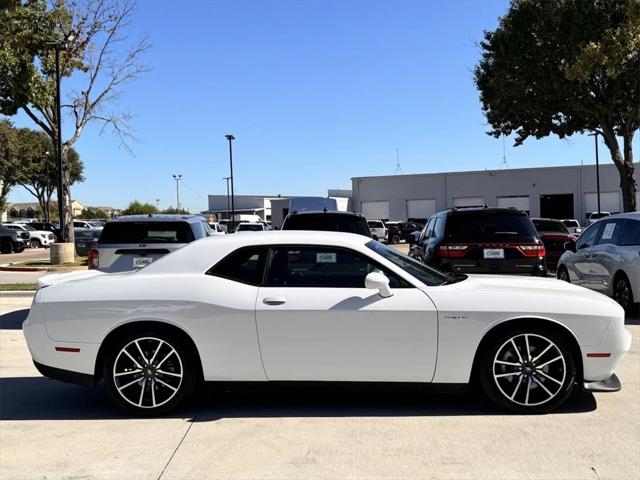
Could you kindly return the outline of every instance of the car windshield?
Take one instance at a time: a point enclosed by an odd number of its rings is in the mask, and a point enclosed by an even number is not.
[[[580,226],[576,220],[564,220],[563,223],[566,227],[572,227],[579,228]]]
[[[569,233],[566,227],[563,223],[559,221],[547,220],[533,220],[534,225],[538,232],[546,232],[565,233]]]
[[[301,230],[324,231],[332,231],[352,233],[372,237],[367,222],[361,216],[343,214],[337,215],[333,215],[329,213],[320,213],[318,214],[306,214],[292,215],[287,217],[282,228],[284,230]]]
[[[32,227],[28,225],[25,225],[24,228],[25,230],[34,231],[36,230]]]
[[[189,224],[186,222],[114,222],[112,223],[107,223],[102,231],[99,242],[101,244],[138,244],[161,243],[188,243],[195,240]]]
[[[454,212],[447,218],[445,237],[448,242],[458,243],[473,242],[533,242],[536,237],[536,230],[528,216],[524,213],[505,211],[475,211],[473,212]]]
[[[428,286],[438,286],[457,281],[464,280],[466,276],[455,277],[452,275],[448,275],[433,268],[429,267],[418,261],[400,252],[393,248],[376,241],[370,241],[365,245],[369,248],[382,256],[409,274]]]

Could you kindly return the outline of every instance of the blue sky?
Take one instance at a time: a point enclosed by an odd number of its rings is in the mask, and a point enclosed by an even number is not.
[[[292,0],[194,0],[187,2],[141,0],[131,31],[133,36],[149,35],[153,46],[145,58],[153,71],[129,86],[120,99],[120,107],[138,115],[133,123],[139,142],[132,144],[134,157],[127,153],[112,134],[99,135],[96,127],[87,129],[76,146],[85,164],[86,181],[73,187],[72,196],[88,205],[126,206],[132,198],[153,203],[157,197],[162,208],[175,204],[174,173],[182,174],[181,203],[193,211],[207,209],[207,194],[227,192],[222,177],[229,175],[226,133],[234,133],[234,169],[237,194],[326,195],[327,188],[351,188],[350,177],[393,174],[398,142],[403,173],[498,169],[503,155],[503,141],[489,137],[471,72],[480,54],[474,43],[481,39],[483,30],[494,28],[509,3],[505,0],[420,0],[416,1]],[[509,168],[594,163],[593,138],[576,136],[568,140],[530,140],[515,149],[508,140],[506,154]],[[10,194],[10,201],[35,201],[25,190],[17,188]],[[27,119],[13,118],[19,125],[28,125]],[[610,162],[605,148],[601,157]]]

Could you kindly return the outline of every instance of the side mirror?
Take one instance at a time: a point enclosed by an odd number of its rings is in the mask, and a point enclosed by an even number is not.
[[[365,288],[371,289],[378,290],[380,296],[386,298],[394,295],[389,286],[389,280],[383,273],[377,272],[371,272],[366,276],[365,281]]]
[[[574,252],[575,254],[576,250],[576,243],[574,240],[570,240],[570,241],[564,243],[564,249],[567,251]]]

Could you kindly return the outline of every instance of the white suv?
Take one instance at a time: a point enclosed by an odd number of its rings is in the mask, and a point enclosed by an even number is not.
[[[371,233],[373,239],[381,241],[387,240],[388,231],[383,221],[381,220],[369,220],[367,222],[369,226]]]
[[[50,244],[55,243],[55,237],[53,233],[46,231],[37,230],[25,223],[17,224],[16,222],[11,224],[4,224],[5,227],[16,231],[25,231],[29,233],[29,238],[28,245],[32,248],[49,248]]]
[[[598,291],[612,297],[627,310],[632,309],[634,302],[640,302],[640,213],[627,213],[602,218],[587,228],[575,242],[571,241],[565,244],[566,251],[560,258],[557,271],[557,278]]]

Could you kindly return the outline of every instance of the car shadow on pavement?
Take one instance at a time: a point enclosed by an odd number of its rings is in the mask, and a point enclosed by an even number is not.
[[[22,309],[9,312],[0,316],[0,329],[14,330],[18,329],[22,329],[22,325],[24,321],[25,321],[29,314],[30,309]]]
[[[478,393],[437,393],[420,386],[401,384],[377,384],[373,386],[357,384],[292,384],[262,385],[244,384],[207,386],[191,403],[168,417],[190,419],[195,422],[208,422],[226,418],[346,417],[391,417],[422,416],[426,417],[492,415],[498,416],[509,415],[493,406]],[[0,420],[114,420],[131,418],[108,401],[105,389],[102,384],[95,388],[82,387],[47,379],[43,377],[10,377],[0,379]],[[577,391],[555,414],[588,412],[595,410],[597,406],[595,397],[590,393]]]

